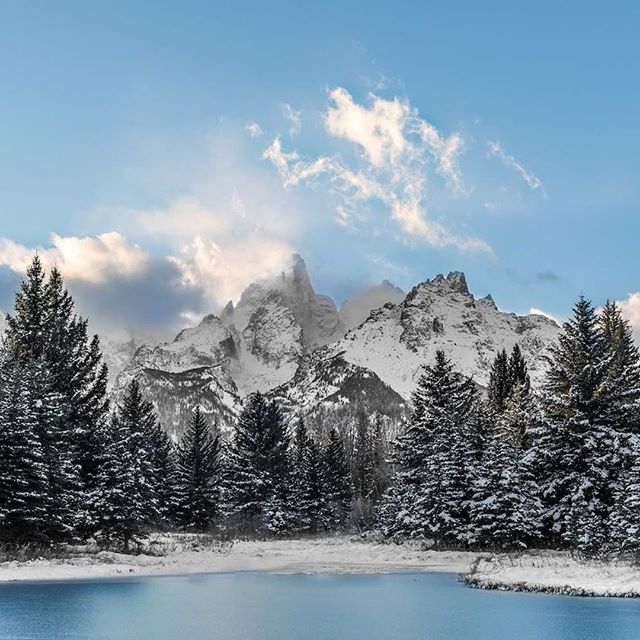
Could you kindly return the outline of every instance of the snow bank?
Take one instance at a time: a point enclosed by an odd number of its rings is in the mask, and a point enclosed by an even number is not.
[[[577,559],[566,553],[546,551],[525,553],[518,555],[497,555],[489,557],[478,558],[470,570],[464,577],[464,582],[471,588],[540,592],[585,596],[640,597],[640,567],[620,560],[602,561]]]
[[[201,573],[258,572],[285,573],[386,573],[431,571],[463,573],[468,571],[477,553],[423,551],[419,544],[381,544],[362,541],[358,538],[339,537],[333,538],[272,541],[239,541],[231,545],[197,551],[177,545],[165,555],[128,555],[103,551],[98,553],[80,553],[72,557],[56,559],[39,559],[22,562],[0,562],[0,582],[110,578],[135,576],[176,575]]]

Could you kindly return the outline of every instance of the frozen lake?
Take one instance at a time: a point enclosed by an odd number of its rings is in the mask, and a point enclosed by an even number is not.
[[[548,640],[637,640],[640,627],[640,600],[565,597],[531,594],[477,591],[464,587],[453,574],[412,574],[331,576],[311,575],[238,574],[142,578],[119,581],[8,584],[0,586],[0,639],[43,639],[142,640],[146,639],[225,640],[299,640],[304,639],[349,640],[459,640],[543,639]]]

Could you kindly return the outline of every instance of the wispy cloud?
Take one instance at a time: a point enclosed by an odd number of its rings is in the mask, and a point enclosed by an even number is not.
[[[356,151],[355,159],[348,160],[339,154],[321,155],[306,159],[296,151],[285,151],[280,138],[276,137],[262,155],[277,168],[285,187],[289,188],[323,179],[339,199],[336,208],[336,221],[342,226],[349,226],[353,216],[361,217],[362,204],[376,201],[382,204],[407,237],[420,240],[431,246],[454,246],[464,251],[493,252],[483,239],[461,236],[450,231],[440,222],[429,216],[426,205],[428,174],[440,176],[455,196],[465,193],[458,159],[464,148],[462,136],[457,133],[447,136],[421,117],[408,101],[398,99],[388,100],[372,95],[369,105],[358,104],[345,88],[337,88],[329,93],[329,105],[324,115],[325,132],[332,138],[351,143]]]
[[[546,198],[546,193],[542,181],[536,175],[529,171],[513,156],[507,153],[499,142],[495,141],[488,141],[487,144],[489,156],[497,158],[506,166],[516,171],[532,191],[540,191]]]
[[[245,130],[251,138],[255,138],[259,137],[263,135],[263,131],[259,124],[253,122],[245,125]]]
[[[289,133],[290,137],[294,137],[299,134],[302,128],[302,111],[295,110],[289,103],[283,103],[282,108],[284,117],[289,121]]]

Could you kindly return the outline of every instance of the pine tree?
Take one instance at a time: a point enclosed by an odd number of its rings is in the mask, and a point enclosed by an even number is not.
[[[213,434],[198,406],[192,413],[189,425],[182,438],[178,450],[176,481],[178,522],[183,528],[199,531],[207,531],[219,513],[220,486],[220,438],[218,432]]]
[[[352,477],[347,462],[341,437],[334,427],[329,432],[327,445],[324,452],[327,484],[327,496],[334,526],[341,528],[346,524],[351,508],[351,503],[353,498]]]
[[[473,482],[473,497],[471,503],[468,542],[473,545],[494,548],[522,548],[530,546],[538,540],[541,534],[542,526],[541,520],[542,506],[536,494],[534,482],[526,461],[520,458],[520,449],[512,443],[507,441],[498,433],[489,438],[483,456],[482,463],[475,471]]]
[[[74,517],[76,521],[82,520],[84,532],[90,532],[93,515],[87,512],[86,506],[97,503],[90,495],[99,491],[96,481],[98,474],[98,461],[106,442],[98,440],[98,434],[105,434],[103,426],[108,410],[106,395],[107,370],[102,361],[97,335],[90,340],[87,333],[87,321],[74,315],[72,298],[64,288],[60,272],[53,268],[47,280],[39,257],[35,256],[15,300],[15,313],[7,317],[5,342],[10,358],[23,365],[36,362],[46,377],[47,393],[56,395],[60,410],[64,417],[64,430],[73,434],[74,446],[67,454],[73,458],[66,467],[78,467],[78,483],[86,498],[75,501],[79,511]]]
[[[358,410],[354,443],[353,464],[353,471],[355,494],[356,498],[360,500],[372,500],[375,489],[375,473],[373,463],[373,446],[369,421],[364,409]]]
[[[150,442],[151,460],[153,471],[153,490],[156,497],[158,524],[168,525],[172,520],[177,508],[177,490],[176,486],[177,480],[177,452],[171,439],[164,429],[157,423],[150,430]]]
[[[513,389],[505,404],[503,411],[496,416],[496,432],[506,442],[518,450],[524,450],[530,446],[532,429],[539,419],[534,401],[524,385],[518,383]]]
[[[413,396],[414,412],[403,434],[395,444],[392,461],[398,470],[380,509],[381,527],[385,535],[435,537],[439,543],[448,544],[462,541],[467,518],[466,502],[468,497],[470,472],[478,457],[481,440],[482,420],[476,415],[477,393],[474,383],[455,371],[443,351],[438,351],[433,365],[426,367]]]
[[[108,541],[115,539],[120,541],[127,551],[131,542],[138,542],[148,525],[159,518],[157,496],[155,490],[157,479],[153,463],[152,434],[156,426],[156,418],[151,404],[143,398],[137,381],[133,380],[127,387],[122,403],[113,415],[111,427],[100,435],[106,445],[97,462],[97,479],[101,488],[95,499],[94,510],[101,537]]]
[[[291,487],[289,506],[291,527],[299,532],[306,532],[312,530],[312,506],[309,483],[307,462],[308,451],[310,440],[304,420],[299,419],[295,428],[292,441],[290,469]]]
[[[550,532],[567,545],[591,552],[605,544],[606,526],[611,505],[610,470],[615,467],[613,460],[617,436],[609,420],[616,396],[608,383],[608,372],[614,359],[594,309],[589,301],[582,296],[575,305],[573,318],[565,323],[557,345],[551,352],[550,364],[543,391],[544,421],[533,430],[532,460],[542,479],[541,489],[548,509]]]
[[[30,397],[28,364],[22,365],[6,359],[1,362],[0,407],[0,535],[6,541],[32,541],[47,542],[48,518],[48,471],[42,445],[37,435],[37,408]]]
[[[131,432],[127,425],[121,422],[116,411],[111,418],[110,424],[103,426],[102,440],[105,445],[100,455],[96,480],[101,488],[100,492],[92,495],[91,511],[94,515],[95,536],[108,548],[115,544],[121,546],[125,551],[129,550],[130,543],[142,535],[144,521],[146,514],[141,507],[141,503],[136,493],[136,479],[132,472],[136,462],[130,440]]]
[[[607,408],[607,420],[610,426],[615,427],[618,431],[628,433],[640,433],[640,353],[635,343],[629,322],[624,319],[618,306],[608,301],[602,310],[599,317],[599,323],[612,358],[607,373],[605,384],[607,397],[611,398]]]
[[[525,396],[530,390],[530,379],[526,362],[522,355],[519,345],[516,343],[513,348],[508,363],[508,378],[509,396],[517,385]]]
[[[637,556],[640,551],[640,442],[635,434],[631,438],[629,449],[631,453],[631,462],[623,472],[614,494],[614,504],[611,517],[611,531],[610,542],[612,549]]]
[[[489,381],[487,393],[489,403],[494,410],[499,413],[503,411],[505,404],[510,392],[510,380],[509,361],[506,350],[503,349],[496,355],[490,371]]]
[[[47,514],[47,524],[45,532],[51,541],[61,541],[73,538],[82,521],[81,488],[76,452],[75,435],[68,422],[68,407],[60,393],[51,390],[51,379],[46,368],[41,361],[33,361],[26,364],[22,370],[32,409],[34,434],[37,438],[41,449],[46,470],[47,480],[45,502]]]
[[[225,511],[230,523],[244,533],[265,530],[280,534],[287,528],[288,470],[288,461],[287,457],[288,439],[283,417],[279,408],[275,403],[267,401],[262,394],[256,393],[249,396],[238,420],[228,454],[224,487],[225,501]]]

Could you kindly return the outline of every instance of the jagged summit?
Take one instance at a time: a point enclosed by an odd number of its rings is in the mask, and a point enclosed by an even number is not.
[[[339,311],[331,298],[318,294],[313,287],[303,258],[294,254],[289,267],[277,275],[252,283],[244,290],[237,304],[228,303],[218,316],[210,313],[195,327],[182,330],[173,342],[139,349],[116,381],[115,394],[120,393],[129,379],[137,377],[158,410],[162,421],[173,423],[188,414],[188,409],[203,400],[208,412],[223,420],[236,412],[246,394],[257,390],[287,399],[287,406],[296,406],[303,397],[304,411],[349,411],[360,402],[380,409],[380,397],[391,403],[384,415],[394,421],[405,410],[423,365],[433,359],[436,349],[444,349],[455,365],[481,385],[487,385],[489,367],[497,351],[519,344],[528,362],[533,384],[541,379],[546,351],[559,334],[559,325],[544,316],[521,316],[500,311],[490,295],[477,299],[470,293],[464,273],[456,271],[440,274],[413,287],[407,294],[387,280],[369,288],[343,303]]]
[[[465,273],[458,271],[451,271],[446,277],[442,274],[438,274],[431,280],[427,280],[417,287],[428,286],[434,286],[445,287],[468,296],[470,294],[467,283]]]

